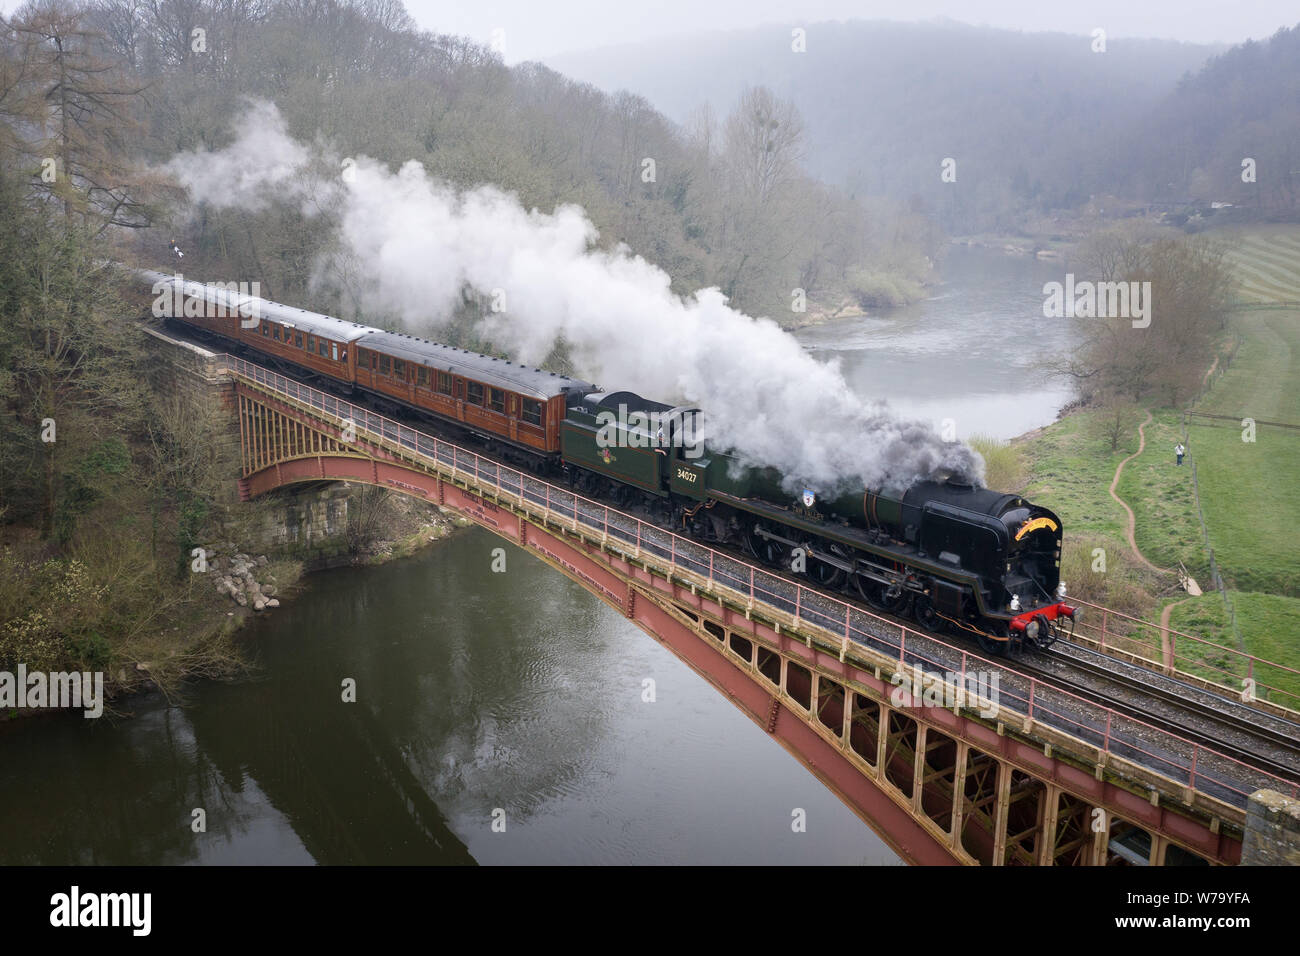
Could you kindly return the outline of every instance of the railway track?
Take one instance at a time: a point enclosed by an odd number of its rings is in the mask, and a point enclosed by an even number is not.
[[[1065,693],[1094,701],[1140,723],[1203,746],[1263,772],[1300,782],[1300,725],[1278,718],[1236,701],[1065,640],[1055,642],[1050,651],[1029,650],[1015,659],[989,658],[976,648],[973,652],[995,667],[1002,663]],[[950,643],[954,635],[922,628],[912,617],[901,617],[868,605],[846,585],[832,596],[865,612],[943,644]],[[766,571],[792,586],[811,587],[805,578],[764,565]],[[756,559],[738,547],[709,545],[747,562]]]
[[[1059,640],[1052,650],[1061,649],[1058,657],[1036,652],[1021,659],[1022,667],[1070,692],[1093,698],[1119,712],[1220,752],[1249,765],[1285,778],[1300,779],[1300,725],[1250,709],[1245,704],[1215,695],[1196,686],[1121,662],[1082,646]],[[1097,685],[1108,683],[1129,693],[1110,692]],[[1192,715],[1196,722],[1173,719],[1172,713]],[[1223,728],[1227,733],[1209,733],[1207,727]],[[1147,702],[1145,707],[1135,704],[1133,694]],[[1058,672],[1067,668],[1075,678],[1064,677]]]

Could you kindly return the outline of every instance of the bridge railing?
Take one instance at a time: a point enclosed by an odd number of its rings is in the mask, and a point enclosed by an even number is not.
[[[1250,793],[1265,787],[1300,798],[1300,784],[1254,768],[1239,760],[1008,667],[1006,662],[988,659],[741,560],[629,514],[557,486],[235,356],[224,356],[230,372],[265,390],[333,417],[332,426],[375,436],[386,451],[397,450],[474,481],[477,488],[512,497],[551,523],[585,527],[606,542],[620,542],[622,553],[640,559],[649,554],[666,563],[669,574],[691,573],[715,592],[722,588],[751,607],[758,603],[792,616],[799,624],[816,628],[827,635],[826,647],[839,649],[841,661],[850,645],[858,645],[896,656],[902,674],[919,666],[977,682],[983,674],[997,673],[1008,686],[999,690],[998,705],[1020,715],[1074,737],[1108,755],[1129,760],[1191,789],[1243,807]],[[1228,777],[1224,767],[1238,769],[1239,777]]]

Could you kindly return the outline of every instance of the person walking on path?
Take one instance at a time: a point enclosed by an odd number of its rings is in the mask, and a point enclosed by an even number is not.
[[[1186,450],[1184,445],[1180,442],[1175,445],[1176,464],[1181,467]]]

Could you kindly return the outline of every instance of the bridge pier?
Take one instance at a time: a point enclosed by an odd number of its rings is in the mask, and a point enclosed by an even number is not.
[[[1251,795],[1248,802],[1246,829],[1243,842],[1242,865],[1300,865],[1300,800],[1290,798],[1271,790],[1261,790]]]

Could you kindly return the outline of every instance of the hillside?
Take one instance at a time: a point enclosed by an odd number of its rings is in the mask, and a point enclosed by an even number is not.
[[[703,103],[717,115],[729,110],[746,84],[763,83],[794,102],[808,122],[807,169],[818,177],[854,192],[892,197],[934,215],[950,233],[1011,232],[1041,213],[1080,207],[1096,196],[1098,211],[1110,195],[1129,201],[1253,201],[1260,212],[1292,216],[1296,210],[1300,69],[1297,30],[1281,31],[1269,41],[1225,48],[1157,40],[1109,39],[1104,53],[1093,52],[1091,37],[1024,33],[945,22],[916,24],[852,21],[808,25],[806,54],[792,53],[789,25],[693,36],[553,57],[549,66],[605,89],[629,89],[684,124]],[[1256,156],[1261,170],[1259,197],[1239,181],[1241,157]],[[942,159],[956,159],[956,182],[940,182]]]

